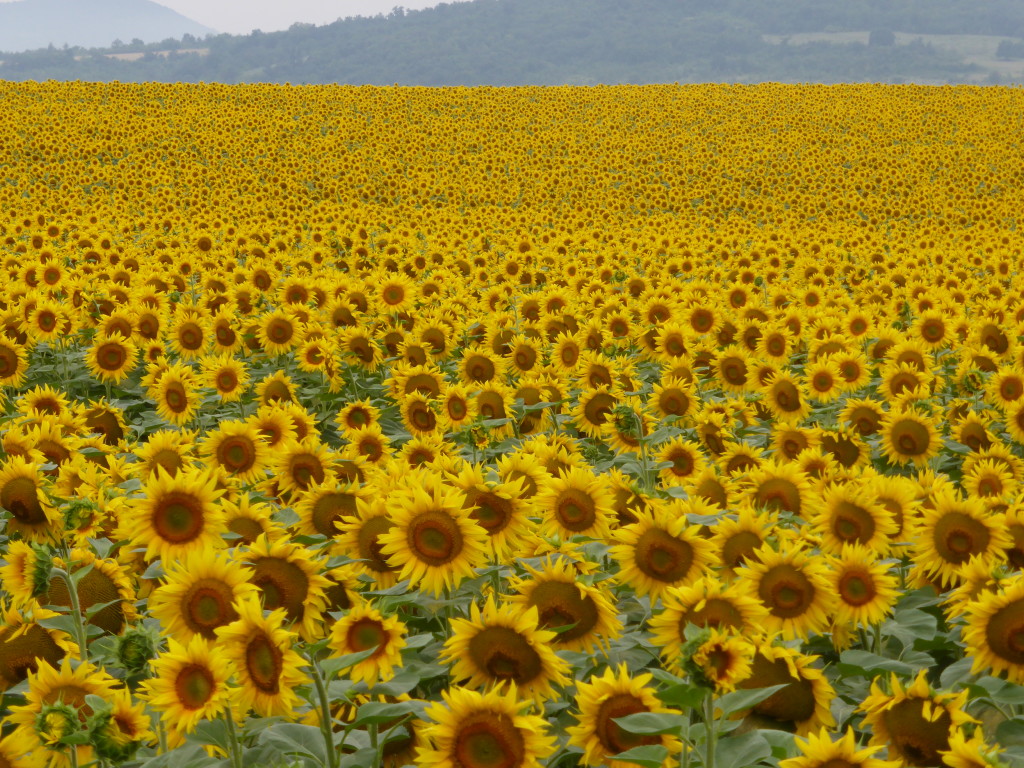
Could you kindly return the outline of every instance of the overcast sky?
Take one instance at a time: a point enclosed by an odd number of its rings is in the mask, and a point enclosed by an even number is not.
[[[349,16],[373,16],[379,13],[388,13],[396,6],[417,10],[438,5],[441,0],[153,0],[217,31],[243,35],[257,28],[265,32],[286,29],[295,22],[324,24]],[[13,0],[0,0],[7,3]]]

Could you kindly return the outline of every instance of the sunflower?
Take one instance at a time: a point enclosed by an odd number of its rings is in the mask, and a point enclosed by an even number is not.
[[[611,393],[607,387],[603,385],[595,389],[586,389],[579,395],[576,406],[572,409],[573,422],[579,430],[589,437],[594,438],[599,438],[604,425],[610,418],[614,409],[619,404],[619,398]]]
[[[10,514],[6,524],[6,531],[9,536],[20,534],[22,538],[32,541],[46,542],[58,535],[62,521],[60,513],[50,501],[39,465],[21,456],[11,455],[0,466],[0,507]]]
[[[8,721],[16,727],[15,733],[21,733],[36,742],[36,749],[48,755],[50,768],[65,768],[70,765],[85,764],[95,759],[93,749],[88,745],[73,747],[76,751],[75,760],[70,759],[64,744],[40,744],[36,725],[44,710],[60,702],[70,708],[69,716],[75,720],[71,727],[84,729],[87,720],[93,713],[92,707],[86,700],[87,696],[97,696],[107,699],[112,698],[117,688],[117,681],[102,669],[86,661],[72,668],[69,659],[65,658],[58,669],[41,659],[37,670],[29,673],[27,678],[28,688],[24,705],[11,707]]]
[[[838,598],[835,605],[835,619],[837,623],[867,627],[880,623],[893,609],[899,594],[897,587],[898,581],[890,566],[881,560],[879,553],[865,546],[856,544],[844,544],[836,558],[832,561],[829,576],[833,592]]]
[[[797,379],[789,374],[780,371],[769,378],[765,384],[760,388],[761,401],[769,410],[778,421],[792,424],[800,421],[810,413],[811,405],[806,393]]]
[[[844,388],[845,383],[838,365],[831,355],[829,355],[808,364],[804,371],[804,381],[811,398],[820,403],[829,403],[838,398]]]
[[[560,471],[557,478],[544,480],[534,501],[541,520],[541,535],[567,537],[582,535],[597,539],[607,536],[613,515],[612,507],[614,500],[603,478],[587,469],[573,467],[566,471]]]
[[[145,556],[149,559],[160,558],[165,562],[170,562],[190,552],[223,546],[221,535],[224,531],[223,513],[216,502],[221,493],[216,488],[216,478],[212,472],[190,467],[172,476],[158,468],[145,482],[142,497],[130,500],[124,525],[131,545],[146,549]]]
[[[167,421],[178,426],[184,425],[196,414],[201,402],[200,384],[191,368],[182,363],[175,363],[168,366],[159,377],[157,383],[148,393],[149,397],[156,401],[157,413]]]
[[[142,683],[141,696],[159,714],[166,725],[174,732],[181,734],[191,733],[202,720],[216,718],[229,707],[232,696],[236,695],[227,684],[233,668],[222,649],[201,636],[195,636],[185,646],[172,638],[168,639],[168,649],[150,662],[153,676]]]
[[[955,728],[949,738],[949,750],[940,752],[943,756],[943,763],[950,768],[998,768],[1002,763],[1000,750],[987,744],[983,730],[979,728],[975,729],[972,736],[968,737],[963,728]]]
[[[412,392],[402,399],[400,410],[402,421],[407,430],[415,436],[432,435],[439,432],[443,434],[446,430],[447,426],[437,407],[437,401],[419,392]]]
[[[931,505],[923,509],[913,542],[914,562],[931,578],[937,579],[945,588],[958,582],[960,569],[973,557],[982,557],[994,561],[1003,559],[1006,552],[1014,543],[1006,528],[1005,514],[989,511],[983,501],[976,497],[961,498],[955,492],[943,491],[933,496]]]
[[[220,356],[209,356],[202,358],[201,363],[202,376],[200,381],[203,385],[216,391],[222,402],[237,402],[247,390],[250,377],[245,364],[228,353],[224,353]]]
[[[778,512],[787,512],[797,516],[806,514],[813,490],[807,475],[793,464],[769,460],[765,460],[755,469],[751,470],[743,481],[744,496],[754,508]]]
[[[660,418],[678,418],[684,420],[696,410],[698,401],[693,383],[680,378],[670,376],[666,376],[654,385],[649,401],[649,405]]]
[[[373,279],[373,289],[384,313],[396,314],[408,311],[413,308],[416,297],[415,282],[406,275],[398,273],[388,273]]]
[[[997,372],[989,379],[986,390],[989,402],[1005,412],[1017,404],[1024,401],[1024,369],[1019,363],[1012,366],[1001,366]]]
[[[1024,635],[1024,576],[1018,573],[999,584],[997,589],[981,591],[974,600],[967,603],[965,612],[966,624],[963,631],[963,640],[967,654],[974,659],[972,674],[990,670],[997,674],[1005,673],[1009,680],[1018,684],[1024,683],[1024,644],[1018,639]]]
[[[50,583],[50,574],[53,567],[53,559],[48,548],[35,544],[30,544],[17,540],[8,541],[7,550],[4,554],[4,564],[0,569],[0,581],[3,585],[4,590],[17,608],[23,607],[31,601],[44,596],[48,591]]]
[[[638,521],[615,531],[612,538],[617,542],[608,552],[619,564],[619,578],[634,588],[638,596],[651,595],[652,601],[657,599],[667,587],[689,584],[706,574],[714,561],[712,544],[700,534],[700,525],[689,525],[686,513],[692,509],[691,501],[674,500],[654,506],[637,515]]]
[[[578,572],[565,558],[557,559],[548,556],[539,571],[522,562],[529,578],[512,577],[510,587],[518,593],[510,598],[509,602],[538,608],[540,629],[559,631],[553,643],[557,649],[591,653],[598,647],[608,647],[609,641],[618,637],[623,629],[615,608],[603,590],[581,580]]]
[[[983,459],[972,463],[969,471],[965,471],[961,480],[961,485],[968,496],[984,498],[986,502],[999,503],[1004,499],[1014,497],[1018,483],[1011,469],[1003,462],[996,459]]]
[[[96,755],[103,759],[120,763],[131,759],[142,744],[153,741],[156,737],[151,728],[151,720],[143,702],[134,702],[131,692],[125,688],[116,688],[105,708],[91,718],[89,722],[89,733]]]
[[[816,733],[808,733],[805,739],[796,739],[795,743],[801,755],[783,760],[779,763],[779,768],[899,768],[901,762],[894,760],[885,760],[872,756],[882,747],[879,745],[858,749],[857,743],[853,729],[848,727],[845,733],[840,739],[833,741],[829,728],[823,728]]]
[[[53,566],[67,570],[73,575],[80,609],[89,624],[113,635],[121,634],[127,624],[133,623],[138,617],[135,607],[137,596],[131,580],[121,565],[113,559],[99,558],[91,549],[73,548],[70,554],[70,562],[66,564],[62,558],[53,558]],[[61,577],[55,576],[50,579],[44,602],[52,606],[73,607],[66,581]]]
[[[170,347],[178,356],[182,360],[190,360],[203,356],[210,343],[209,320],[194,310],[185,310],[176,314],[167,332]]]
[[[669,668],[682,672],[683,649],[688,641],[685,632],[688,625],[753,634],[760,631],[762,621],[767,615],[767,610],[750,590],[750,584],[740,581],[725,585],[713,578],[702,578],[687,586],[670,587],[663,592],[661,598],[664,609],[649,620],[650,642],[660,649],[661,654]]]
[[[252,582],[254,572],[222,552],[198,551],[166,564],[160,586],[155,589],[148,599],[148,607],[152,616],[160,620],[164,632],[186,644],[197,634],[213,642],[216,638],[215,630],[238,619],[238,607],[245,601],[257,602],[258,591]]]
[[[369,399],[350,402],[340,409],[336,415],[334,421],[346,436],[355,431],[369,426],[380,421],[381,414],[379,409],[372,404]]]
[[[94,377],[102,381],[117,384],[124,380],[137,366],[138,350],[134,343],[118,334],[98,337],[86,353],[85,360],[87,368]]]
[[[524,480],[492,482],[485,478],[482,465],[467,462],[452,479],[451,484],[465,494],[464,508],[472,519],[485,530],[488,536],[488,546],[493,558],[498,562],[503,562],[510,555],[517,551],[521,543],[535,527],[528,516],[528,503],[521,496]]]
[[[252,570],[251,582],[258,588],[263,607],[268,610],[285,609],[287,621],[297,626],[299,635],[304,639],[311,642],[320,636],[318,626],[327,603],[326,590],[332,585],[323,574],[323,563],[312,554],[310,550],[283,537],[272,540],[267,535],[263,535],[239,553],[238,558]]]
[[[889,461],[900,464],[912,462],[919,467],[923,467],[939,452],[941,445],[933,419],[912,410],[890,411],[883,420],[880,429],[882,436],[882,450]]]
[[[782,459],[795,460],[804,450],[817,447],[820,433],[812,429],[783,424],[773,425],[771,443],[774,453]]]
[[[789,731],[804,736],[821,728],[834,726],[835,722],[830,707],[836,694],[822,671],[815,666],[818,656],[808,656],[797,649],[764,641],[756,643],[757,648],[751,664],[751,674],[736,686],[741,689],[754,689],[785,685],[782,689],[755,705],[745,714],[757,727]]]
[[[322,535],[330,541],[339,535],[339,523],[346,518],[352,519],[357,514],[357,506],[360,500],[369,498],[371,491],[356,482],[344,482],[331,478],[322,483],[312,485],[293,499],[293,506],[299,517],[296,528],[300,534],[310,536]]]
[[[425,713],[434,723],[424,729],[423,738],[427,743],[417,748],[415,764],[424,768],[542,768],[542,761],[555,751],[555,740],[548,732],[548,722],[541,716],[527,711],[533,704],[519,701],[514,682],[505,691],[493,690],[483,693],[464,688],[456,687],[442,691],[442,701],[430,704]]]
[[[389,496],[388,507],[394,526],[379,536],[382,552],[392,564],[401,567],[400,579],[410,579],[410,586],[422,585],[423,589],[435,596],[455,588],[462,580],[473,576],[475,568],[486,563],[487,535],[485,529],[474,521],[464,507],[465,495],[456,489],[434,482],[425,487],[409,485],[404,489]]]
[[[356,513],[353,517],[344,518],[338,522],[339,536],[339,548],[355,561],[354,565],[373,579],[378,588],[388,588],[394,584],[401,569],[397,566],[391,564],[384,552],[381,537],[395,526],[384,499],[372,496],[367,499],[357,501]]]
[[[11,339],[0,336],[0,385],[13,388],[21,385],[23,381],[28,368],[28,357],[26,349],[22,345]]]
[[[815,534],[821,536],[821,551],[835,555],[847,544],[860,544],[881,556],[887,555],[891,547],[892,540],[898,529],[887,508],[878,501],[871,488],[852,483],[828,484],[816,495],[807,518]]]
[[[679,752],[680,744],[676,737],[668,735],[643,735],[631,733],[615,722],[617,718],[640,713],[666,713],[671,711],[662,706],[650,684],[653,675],[648,674],[632,675],[624,664],[617,669],[607,668],[601,676],[592,676],[588,682],[580,682],[577,687],[576,704],[580,711],[574,715],[578,723],[566,729],[570,745],[583,749],[582,762],[588,766],[602,766],[606,768],[629,768],[632,763],[611,759],[615,755],[641,746],[662,745],[670,756]],[[662,766],[673,764],[669,758]]]
[[[0,766],[7,768],[46,768],[48,764],[47,756],[39,749],[38,738],[24,730],[20,730],[9,733],[0,740]]]
[[[748,580],[769,614],[764,621],[764,629],[771,633],[780,632],[787,640],[795,638],[806,639],[811,633],[824,633],[834,606],[835,596],[830,589],[827,566],[800,544],[783,542],[778,552],[766,544],[755,552],[753,561],[737,570],[737,578]]]
[[[137,464],[131,465],[135,475],[144,480],[150,478],[158,469],[171,476],[177,475],[179,471],[195,467],[194,443],[195,433],[187,430],[165,429],[151,432],[145,443],[135,445],[135,455],[138,460]]]
[[[734,691],[737,685],[748,677],[752,670],[751,663],[756,650],[754,645],[744,638],[712,628],[707,639],[699,645],[693,653],[687,668],[699,670],[698,683],[714,689],[718,693],[726,693]]]
[[[253,425],[244,421],[223,420],[218,422],[217,428],[209,431],[200,448],[200,455],[211,464],[243,482],[254,482],[264,475],[269,456],[269,452],[264,439]]]
[[[372,423],[367,426],[350,432],[346,437],[350,442],[343,453],[343,455],[363,458],[371,464],[378,465],[391,458],[393,451],[388,437],[384,434],[383,429],[379,423]]]
[[[742,504],[738,509],[735,516],[720,516],[717,521],[711,528],[710,542],[722,569],[721,576],[731,578],[737,568],[754,559],[754,553],[767,541],[769,536],[778,525],[778,515],[771,511],[759,511],[748,504]]]
[[[580,342],[572,333],[562,332],[555,338],[550,351],[551,360],[560,374],[572,374],[576,372],[577,365],[581,357],[582,351]]]
[[[451,677],[455,680],[466,680],[475,688],[491,687],[513,682],[524,695],[539,701],[555,697],[554,686],[568,686],[569,663],[555,654],[550,645],[557,633],[539,628],[539,610],[535,607],[525,608],[504,603],[500,608],[495,604],[493,596],[489,596],[482,611],[476,603],[471,604],[470,619],[453,618],[450,622],[451,634],[440,654],[440,661],[452,664]]]
[[[683,325],[670,321],[661,325],[658,332],[656,346],[658,359],[670,365],[674,362],[686,356],[688,352],[687,345],[691,338],[692,331]]]
[[[295,386],[291,378],[282,370],[278,370],[265,377],[256,385],[255,392],[256,399],[263,406],[274,404],[283,404],[293,402],[295,398]]]
[[[293,649],[297,642],[296,635],[284,628],[285,610],[279,609],[265,614],[256,600],[241,600],[238,604],[238,616],[236,621],[216,628],[217,648],[234,670],[239,689],[232,692],[232,707],[238,706],[244,711],[251,709],[261,717],[290,716],[301,699],[295,690],[296,686],[308,684],[311,680],[300,670],[307,662]]]
[[[13,609],[6,603],[0,603],[2,618],[0,625],[0,690],[5,690],[25,680],[28,674],[36,671],[42,664],[55,665],[70,654],[79,655],[78,647],[69,634],[61,630],[44,627],[40,622],[51,620],[61,615],[54,611],[38,607],[38,603],[26,605],[22,610]]]
[[[126,436],[128,429],[122,410],[108,402],[104,397],[99,400],[88,402],[82,407],[81,414],[86,428],[90,433],[101,435],[104,445],[111,447],[119,446]]]
[[[872,682],[870,695],[860,704],[859,709],[865,713],[864,723],[871,729],[871,745],[888,746],[889,756],[900,759],[908,766],[937,766],[943,761],[940,753],[950,751],[949,740],[954,728],[974,720],[962,710],[969,693],[965,690],[958,694],[946,693],[933,693],[926,679],[927,670],[921,669],[910,687],[904,688],[901,680],[893,673],[889,679],[890,694],[884,691],[878,678]]]
[[[347,670],[347,676],[354,681],[363,681],[372,689],[378,681],[385,682],[394,677],[394,668],[402,666],[401,649],[405,647],[406,627],[397,617],[384,615],[371,604],[360,602],[355,605],[332,625],[327,646],[336,654],[340,656],[373,650],[372,654]]]
[[[302,336],[302,323],[294,313],[286,309],[278,307],[259,318],[258,323],[257,337],[261,345],[268,356],[275,357],[289,352],[299,344]]]
[[[750,368],[751,362],[751,354],[740,345],[731,345],[721,350],[713,364],[717,380],[720,384],[723,391],[736,394],[742,394],[750,390],[752,379]]]

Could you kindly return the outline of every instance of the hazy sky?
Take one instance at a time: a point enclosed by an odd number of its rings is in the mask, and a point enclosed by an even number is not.
[[[266,32],[285,29],[297,22],[324,24],[349,16],[373,16],[379,13],[388,13],[396,6],[417,10],[438,5],[441,0],[153,0],[219,32],[237,34],[247,33],[255,29],[260,29]]]

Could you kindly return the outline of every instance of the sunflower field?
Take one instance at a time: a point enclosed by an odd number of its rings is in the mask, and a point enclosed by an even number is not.
[[[756,768],[1024,767],[1024,144],[1024,89],[971,87],[722,85],[456,89],[55,83],[0,85],[0,768],[401,768]]]

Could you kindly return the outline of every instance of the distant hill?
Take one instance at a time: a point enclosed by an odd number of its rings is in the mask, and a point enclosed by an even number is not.
[[[187,34],[200,37],[216,32],[150,0],[21,0],[17,2],[0,3],[0,52],[24,51],[54,46],[109,47],[116,39],[126,44],[135,39],[148,42],[179,38]]]
[[[47,50],[0,56],[0,80],[72,79],[110,81],[331,83],[422,86],[599,84],[673,82],[809,82],[1024,83],[1024,2],[1020,0],[651,0],[471,0],[418,11],[396,10],[373,18],[348,18],[326,25],[297,24],[282,32],[211,36],[100,50]],[[25,0],[36,3],[70,0]]]

